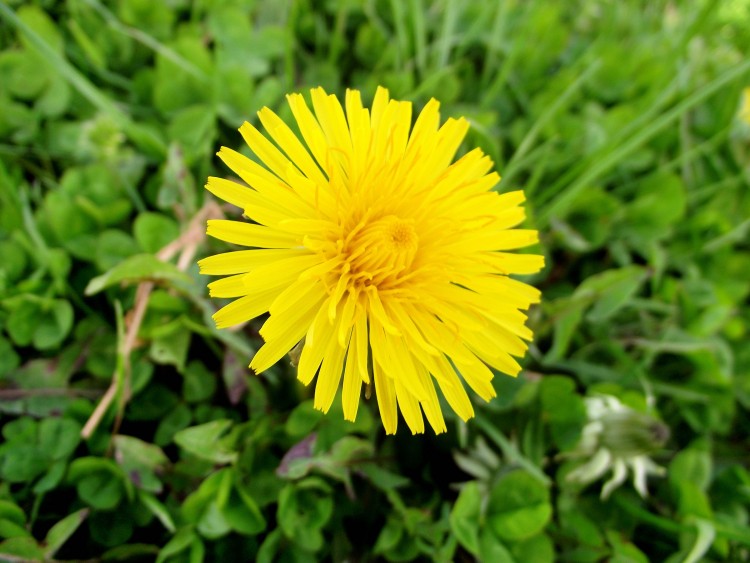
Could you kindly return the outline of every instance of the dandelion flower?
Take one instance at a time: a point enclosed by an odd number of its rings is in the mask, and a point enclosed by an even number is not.
[[[270,313],[259,332],[265,342],[249,365],[258,374],[268,369],[294,348],[300,349],[297,378],[307,386],[317,377],[313,406],[327,413],[340,386],[344,417],[350,421],[356,417],[363,385],[374,390],[386,433],[396,433],[399,410],[412,433],[424,432],[423,412],[436,434],[446,430],[435,383],[452,409],[465,421],[473,416],[473,408],[463,382],[485,401],[494,397],[493,370],[515,376],[532,335],[522,311],[540,300],[539,291],[507,275],[536,273],[543,265],[542,256],[507,252],[537,242],[537,231],[514,228],[524,220],[522,191],[500,194],[492,190],[500,180],[490,159],[477,148],[452,162],[470,124],[464,119],[449,119],[441,125],[437,100],[429,101],[412,126],[412,104],[390,99],[387,89],[378,88],[371,109],[363,107],[359,91],[347,90],[343,109],[337,97],[319,88],[311,90],[313,113],[299,93],[287,97],[301,137],[267,107],[257,113],[265,135],[246,121],[239,132],[263,166],[224,146],[217,154],[248,186],[212,176],[205,187],[214,195],[243,209],[248,221],[209,220],[207,233],[217,239],[250,248],[211,256],[199,262],[203,274],[227,276],[209,284],[211,297],[237,298],[213,315],[219,329]]]

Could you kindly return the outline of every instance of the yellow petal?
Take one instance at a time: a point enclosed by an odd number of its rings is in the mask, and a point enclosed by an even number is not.
[[[401,378],[397,377],[393,380],[396,393],[397,403],[407,425],[413,434],[419,434],[424,433],[424,422],[421,411],[419,401],[411,395],[403,384]]]
[[[398,420],[396,394],[393,380],[384,374],[379,362],[375,362],[373,366],[375,391],[381,417],[386,434],[395,434],[397,429]]]
[[[247,273],[260,266],[274,263],[276,261],[295,256],[302,256],[310,252],[305,249],[256,249],[235,251],[218,254],[203,259],[198,262],[201,274],[214,275],[225,275]]]
[[[265,295],[247,295],[238,299],[218,310],[213,316],[217,329],[225,328],[246,322],[267,312],[269,306],[274,296],[273,294],[269,293]]]
[[[340,346],[337,339],[331,338],[322,363],[316,384],[314,400],[314,408],[323,412],[328,412],[334,398],[339,385],[344,367],[344,359],[346,351],[345,347]],[[334,330],[338,328],[335,325]]]
[[[254,224],[228,220],[216,219],[208,221],[207,234],[220,240],[244,246],[263,248],[291,248],[301,246],[297,236],[282,232],[269,227]]]
[[[329,330],[329,326],[326,312],[322,307],[317,313],[307,333],[305,341],[298,366],[298,379],[305,385],[309,385],[314,378],[320,366],[326,351],[333,337],[333,332]]]
[[[344,379],[342,395],[342,403],[344,418],[352,422],[356,420],[361,392],[362,379],[357,372],[359,362],[357,357],[357,348],[352,341],[348,346],[344,375]]]
[[[226,277],[208,284],[209,294],[211,297],[224,298],[230,298],[242,296],[248,293],[244,282],[245,274],[239,274],[232,276]]]
[[[286,311],[279,315],[271,316],[264,324],[260,332],[266,342],[258,351],[251,362],[250,367],[257,373],[261,373],[270,367],[286,354],[302,339],[313,320],[319,306],[322,302],[313,300],[303,307]]]
[[[280,147],[287,155],[300,169],[309,179],[317,183],[326,184],[327,180],[313,159],[294,133],[274,112],[267,108],[263,108],[258,113],[260,120],[264,127]]]

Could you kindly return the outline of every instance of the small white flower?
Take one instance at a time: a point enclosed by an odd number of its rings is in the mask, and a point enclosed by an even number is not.
[[[581,438],[574,451],[568,454],[567,457],[590,458],[587,462],[570,472],[566,477],[567,481],[587,484],[599,479],[611,470],[612,476],[603,484],[600,498],[605,499],[626,481],[628,474],[628,469],[632,470],[634,488],[644,498],[648,493],[646,483],[648,474],[664,475],[665,469],[652,461],[648,455],[659,449],[665,442],[669,435],[669,429],[662,423],[646,415],[630,409],[613,396],[601,395],[585,399],[588,421],[583,430]]]

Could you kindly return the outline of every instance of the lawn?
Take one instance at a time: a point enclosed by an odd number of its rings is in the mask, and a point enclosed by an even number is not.
[[[750,0],[434,0],[118,0],[0,1],[0,561],[288,561],[681,562],[750,560],[750,83]],[[424,433],[409,407],[415,369],[380,374],[378,330],[387,336],[392,306],[371,309],[369,342],[364,341],[365,373],[355,421],[350,423],[353,391],[338,390],[326,415],[315,384],[300,384],[313,333],[257,376],[248,366],[270,332],[266,305],[251,321],[218,330],[212,315],[238,295],[199,271],[198,261],[239,247],[206,235],[207,220],[244,221],[241,210],[204,189],[208,177],[238,178],[216,154],[224,146],[273,168],[237,131],[246,120],[263,132],[271,109],[297,133],[298,126],[286,95],[300,92],[312,107],[317,86],[344,101],[348,88],[360,91],[365,109],[378,104],[378,86],[414,106],[406,126],[436,98],[442,121],[465,118],[468,131],[455,156],[470,159],[478,146],[503,180],[490,188],[501,194],[524,190],[525,229],[538,231],[539,242],[518,251],[518,264],[542,254],[542,271],[511,276],[542,291],[526,313],[533,340],[516,355],[523,369],[513,378],[492,366],[484,392],[458,360],[439,357],[469,384],[470,407],[456,408],[451,394],[438,394],[446,431],[437,434],[426,401]],[[509,350],[523,341],[506,330],[491,330],[473,310],[451,312],[468,332],[453,331],[457,340],[486,329],[485,350]],[[415,317],[405,320],[423,351],[397,344],[393,357],[421,358],[454,345]],[[386,411],[379,377],[394,380],[401,416],[396,433]],[[413,166],[421,182],[444,146],[427,144]],[[372,185],[392,195],[371,200],[389,206],[413,185],[389,185],[393,172]],[[288,186],[277,187],[268,208],[294,218]],[[334,370],[324,358],[317,381],[342,372],[343,350]],[[521,286],[508,281],[500,300],[516,304]],[[451,290],[467,293],[472,283],[451,280]],[[252,277],[255,284],[276,284],[271,274]],[[410,245],[410,222],[396,224]],[[446,319],[430,315],[429,325],[452,326]]]

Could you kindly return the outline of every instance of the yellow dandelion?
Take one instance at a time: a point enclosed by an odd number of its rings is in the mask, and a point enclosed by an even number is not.
[[[199,262],[202,274],[227,276],[209,284],[211,297],[237,298],[213,315],[218,328],[233,326],[269,312],[260,332],[265,342],[249,364],[257,374],[267,370],[301,342],[297,379],[308,386],[317,375],[313,406],[327,413],[341,385],[344,418],[352,421],[356,417],[363,385],[373,386],[386,433],[396,433],[399,409],[412,433],[424,432],[423,412],[436,434],[446,430],[435,383],[453,410],[465,421],[473,416],[473,407],[462,381],[487,402],[495,395],[492,369],[515,376],[521,369],[515,358],[523,356],[532,337],[523,311],[540,299],[539,291],[507,275],[536,273],[544,264],[541,256],[506,252],[537,243],[537,231],[514,228],[525,219],[522,191],[499,194],[492,190],[500,180],[490,159],[477,148],[451,162],[469,127],[467,119],[451,119],[440,125],[439,102],[429,101],[412,126],[412,104],[390,99],[387,89],[378,88],[370,111],[363,106],[359,91],[346,90],[345,111],[336,97],[319,88],[311,90],[314,115],[300,93],[287,98],[303,140],[267,107],[257,113],[266,135],[246,121],[239,131],[263,166],[224,146],[217,155],[250,187],[212,176],[205,187],[214,195],[243,209],[249,221],[209,220],[207,234],[223,241],[251,248],[211,256]]]

